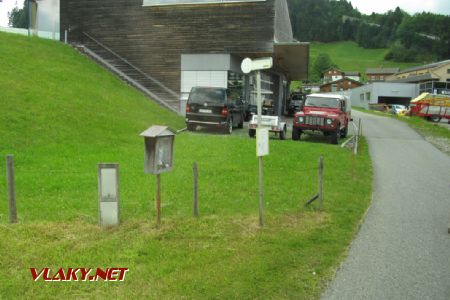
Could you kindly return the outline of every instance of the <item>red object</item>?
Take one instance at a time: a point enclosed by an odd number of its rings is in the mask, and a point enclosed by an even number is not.
[[[223,107],[221,114],[221,115],[225,117],[228,116],[229,112],[227,107]]]

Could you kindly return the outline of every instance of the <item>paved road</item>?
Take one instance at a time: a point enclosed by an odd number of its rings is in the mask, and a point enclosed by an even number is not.
[[[450,158],[428,143],[405,124],[394,119],[353,112],[355,119],[362,118],[363,126],[363,133],[368,139],[374,170],[374,190],[373,201],[361,229],[351,247],[347,258],[333,281],[323,295],[324,299],[450,299],[450,235],[447,231],[450,217]]]

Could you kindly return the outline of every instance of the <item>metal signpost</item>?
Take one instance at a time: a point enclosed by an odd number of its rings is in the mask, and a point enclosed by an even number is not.
[[[269,147],[268,128],[262,128],[262,108],[261,85],[261,75],[260,70],[272,68],[273,64],[273,59],[270,57],[266,58],[251,60],[250,58],[246,58],[242,61],[241,68],[244,73],[247,74],[253,71],[256,71],[257,95],[257,108],[258,120],[256,132],[256,153],[258,157],[259,165],[259,222],[260,226],[264,226],[264,217],[263,194],[263,156],[269,155]]]

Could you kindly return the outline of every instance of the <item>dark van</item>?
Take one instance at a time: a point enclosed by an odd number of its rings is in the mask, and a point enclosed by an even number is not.
[[[186,123],[188,131],[195,131],[198,126],[217,128],[222,130],[231,135],[233,127],[243,128],[244,116],[244,106],[238,95],[234,95],[228,90],[224,88],[206,87],[193,87],[190,92],[186,107]]]

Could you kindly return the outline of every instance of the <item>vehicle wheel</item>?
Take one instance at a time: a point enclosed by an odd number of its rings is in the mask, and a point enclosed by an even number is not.
[[[256,133],[256,130],[254,129],[249,129],[248,133],[251,138],[255,137]]]
[[[195,131],[197,126],[194,124],[187,124],[187,130],[190,131]]]
[[[330,140],[331,144],[338,144],[338,140],[340,131],[338,128],[337,130],[332,132],[331,134],[331,138]]]
[[[285,140],[286,138],[287,131],[286,126],[284,126],[282,131],[279,132],[279,136],[280,140]]]
[[[435,122],[436,123],[440,122],[441,118],[437,115],[432,115],[434,116],[429,117],[429,119],[431,122]]]
[[[340,130],[340,137],[343,138],[347,137],[348,131],[348,124],[345,128]]]
[[[228,122],[225,128],[227,134],[232,134],[233,128],[233,119],[231,118],[229,118]]]
[[[243,128],[244,120],[244,116],[241,116],[241,120],[237,127],[237,128],[242,129]]]
[[[301,130],[299,128],[295,127],[293,127],[292,132],[292,140],[300,140],[301,138]]]

